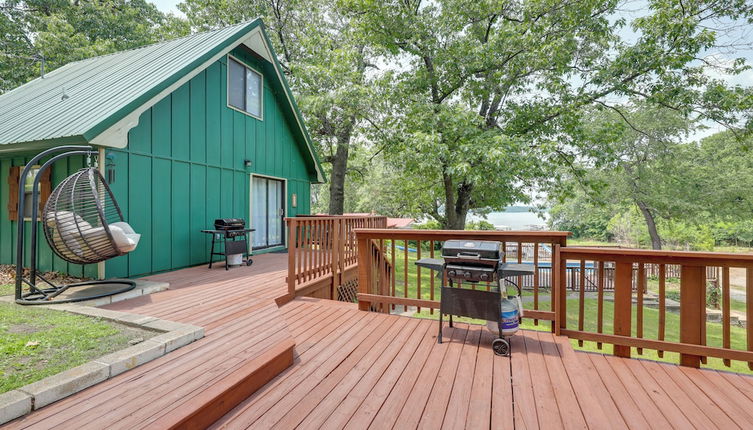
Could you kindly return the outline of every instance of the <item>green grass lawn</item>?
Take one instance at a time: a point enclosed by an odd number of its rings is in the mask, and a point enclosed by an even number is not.
[[[6,303],[0,303],[0,393],[14,389],[87,362],[93,359],[129,346],[129,341],[139,338],[144,339],[151,337],[156,333],[137,329],[103,320],[40,307],[27,307]]]
[[[4,285],[0,285],[0,296],[14,295],[15,291],[15,284],[2,284]]]

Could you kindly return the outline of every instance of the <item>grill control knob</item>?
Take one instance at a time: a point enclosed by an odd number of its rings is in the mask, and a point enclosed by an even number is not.
[[[453,277],[456,275],[456,271],[455,270],[451,270],[447,272],[448,276]]]
[[[479,278],[482,281],[487,281],[489,279],[489,275],[485,273],[482,273]]]
[[[467,279],[471,278],[472,275],[471,272],[467,271],[465,271],[462,276]]]

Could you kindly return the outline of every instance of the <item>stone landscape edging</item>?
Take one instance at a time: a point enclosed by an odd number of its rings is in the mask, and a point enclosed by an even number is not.
[[[164,355],[169,352],[193,342],[204,336],[204,328],[189,324],[185,324],[142,315],[97,308],[73,303],[49,305],[50,309],[99,318],[138,328],[159,332],[155,337],[95,359],[78,366],[8,392],[0,394],[0,425],[85,389]],[[13,297],[0,297],[0,301],[14,303]]]

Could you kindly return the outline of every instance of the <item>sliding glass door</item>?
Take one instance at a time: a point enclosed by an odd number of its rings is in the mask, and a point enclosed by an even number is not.
[[[252,176],[252,182],[251,186],[252,192],[252,228],[256,229],[252,235],[254,248],[262,248],[283,245],[284,241],[284,231],[283,226],[285,211],[285,198],[284,181],[262,177]]]

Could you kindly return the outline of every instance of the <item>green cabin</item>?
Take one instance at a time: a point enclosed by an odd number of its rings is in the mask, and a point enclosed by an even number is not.
[[[208,263],[210,237],[199,230],[211,228],[215,218],[244,218],[253,229],[252,242],[255,253],[284,250],[286,246],[285,217],[310,213],[310,185],[325,180],[310,137],[262,23],[258,20],[136,49],[70,63],[0,96],[0,264],[14,264],[16,223],[32,209],[18,210],[17,198],[19,166],[47,147],[85,143],[98,149],[97,163],[111,188],[127,222],[142,236],[137,250],[97,265],[80,266],[68,263],[55,255],[42,238],[39,242],[39,269],[95,278],[132,277]],[[94,160],[73,158],[56,163],[47,178],[41,178],[42,200],[63,179]]]

